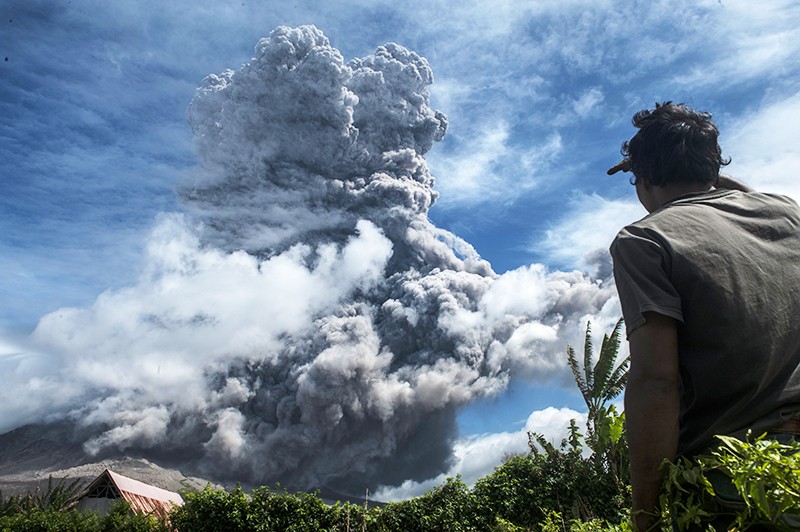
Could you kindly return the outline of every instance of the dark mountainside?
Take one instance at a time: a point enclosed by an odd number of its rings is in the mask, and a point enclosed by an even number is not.
[[[82,444],[86,437],[76,426],[68,422],[45,424],[30,424],[0,435],[0,490],[3,496],[26,493],[37,488],[46,489],[50,476],[56,482],[63,479],[67,484],[78,479],[90,482],[105,469],[110,469],[143,482],[172,491],[178,491],[185,488],[202,489],[209,481],[199,478],[185,475],[176,469],[166,469],[145,459],[131,457],[119,452],[108,452],[92,457],[83,451]]]
[[[87,484],[107,468],[111,470],[162,489],[178,492],[184,489],[201,490],[209,484],[216,488],[232,488],[239,484],[247,491],[257,486],[235,481],[219,483],[197,476],[186,464],[180,465],[177,460],[156,463],[150,460],[127,455],[121,452],[107,453],[93,457],[84,452],[82,445],[87,436],[72,423],[63,422],[30,424],[0,435],[0,494],[5,498],[12,495],[22,495],[37,490],[46,491],[51,476],[54,483],[61,481],[67,485],[78,479]],[[318,489],[321,500],[331,504],[337,501],[364,504],[364,494],[345,494],[321,485]],[[373,504],[383,505],[378,501],[369,501]]]

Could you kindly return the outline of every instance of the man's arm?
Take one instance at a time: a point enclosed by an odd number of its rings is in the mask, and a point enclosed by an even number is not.
[[[679,431],[679,380],[677,338],[677,323],[674,319],[648,311],[645,324],[635,329],[629,336],[631,364],[624,398],[631,471],[632,499],[632,509],[637,530],[645,530],[651,525],[660,492],[662,475],[658,470],[664,459],[673,460],[676,453]]]

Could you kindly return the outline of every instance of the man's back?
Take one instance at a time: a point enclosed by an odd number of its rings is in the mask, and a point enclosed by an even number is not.
[[[691,454],[712,443],[714,434],[730,434],[742,437],[749,427],[757,434],[777,425],[800,408],[800,210],[793,201],[782,196],[722,190],[712,190],[675,199],[638,222],[623,229],[612,246],[617,284],[629,332],[643,323],[642,313],[651,311],[677,319],[681,384],[681,428],[678,453]]]

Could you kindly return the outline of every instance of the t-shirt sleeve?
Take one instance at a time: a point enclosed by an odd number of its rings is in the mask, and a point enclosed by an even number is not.
[[[668,251],[655,239],[644,233],[634,234],[626,229],[622,230],[612,244],[610,251],[613,259],[614,276],[621,304],[627,335],[646,322],[644,313],[651,311],[683,321],[680,297],[670,280],[668,270]]]

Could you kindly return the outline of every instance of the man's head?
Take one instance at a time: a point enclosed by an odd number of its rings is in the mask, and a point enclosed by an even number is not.
[[[728,164],[730,160],[723,160],[717,139],[719,132],[709,113],[698,112],[685,105],[666,102],[655,106],[654,110],[642,110],[634,115],[632,122],[639,130],[631,140],[624,143],[621,150],[626,160],[608,171],[631,170],[634,175],[632,183],[643,180],[645,185],[660,187],[671,185],[710,186],[716,184],[721,166]]]

